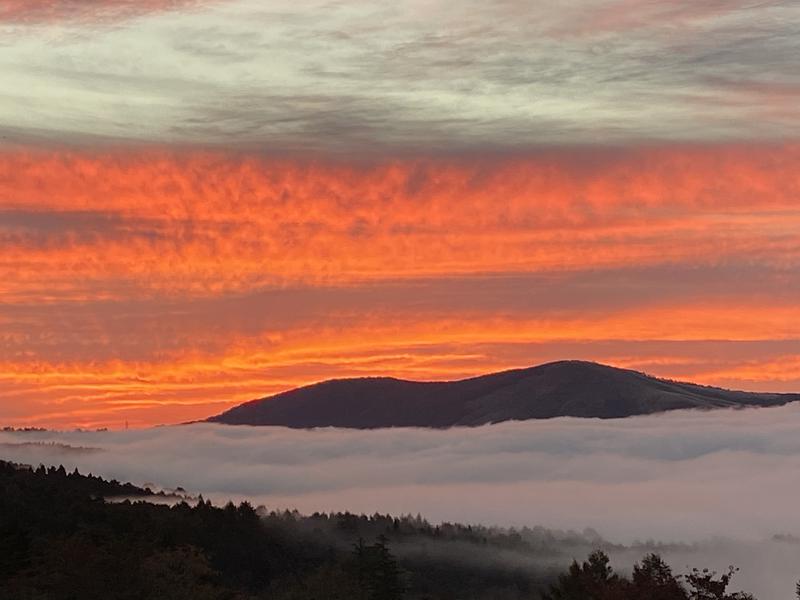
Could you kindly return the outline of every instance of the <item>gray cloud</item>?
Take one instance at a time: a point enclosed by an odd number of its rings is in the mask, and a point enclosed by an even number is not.
[[[519,149],[549,144],[675,140],[782,139],[798,135],[797,92],[800,74],[794,66],[800,40],[796,34],[800,10],[789,0],[756,3],[620,2],[616,0],[570,0],[556,8],[515,1],[467,2],[456,12],[443,2],[381,2],[357,5],[341,2],[292,3],[284,1],[233,0],[183,14],[165,13],[100,31],[76,24],[42,32],[40,26],[16,27],[0,68],[14,89],[0,103],[0,128],[16,135],[80,140],[85,134],[109,138],[255,146],[268,150],[415,150]]]
[[[123,218],[117,213],[88,210],[84,211],[41,211],[17,209],[7,210],[0,209],[0,245],[19,245],[55,248],[62,246],[76,244],[91,244],[103,239],[129,240],[140,238],[149,241],[155,241],[166,237],[162,223],[157,220]]]

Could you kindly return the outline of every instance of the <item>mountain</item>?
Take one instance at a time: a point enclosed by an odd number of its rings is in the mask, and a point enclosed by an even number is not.
[[[381,377],[331,380],[299,388],[243,404],[208,420],[212,422],[235,425],[276,425],[297,428],[324,427],[328,426],[365,429],[388,427],[416,427],[439,428],[454,426],[473,426],[511,420],[543,419],[561,416],[615,418],[689,408],[703,409],[752,406],[773,406],[800,400],[800,394],[751,393],[658,379],[639,372],[583,361],[560,361],[529,368],[506,371],[452,382],[420,382]]]

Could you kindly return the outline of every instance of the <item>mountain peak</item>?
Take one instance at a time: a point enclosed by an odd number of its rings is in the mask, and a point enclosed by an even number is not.
[[[241,425],[271,425],[301,428],[330,426],[355,428],[475,426],[511,420],[541,419],[563,416],[605,418],[618,418],[678,409],[697,408],[704,409],[751,406],[772,406],[800,400],[800,394],[781,394],[742,392],[655,378],[639,372],[582,360],[562,360],[531,367],[504,371],[456,381],[440,382],[403,380],[389,377],[369,377],[328,380],[243,404],[208,420],[219,423]]]

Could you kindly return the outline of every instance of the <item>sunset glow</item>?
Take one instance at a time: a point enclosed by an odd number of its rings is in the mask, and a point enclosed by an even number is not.
[[[763,67],[739,45],[744,72],[717,64],[717,76],[656,64],[645,77],[629,62],[633,47],[652,57],[709,55],[704,36],[726,42],[751,13],[743,2],[703,10],[679,3],[593,2],[597,20],[573,1],[559,20],[534,19],[543,39],[563,41],[556,53],[537,45],[507,73],[504,66],[522,42],[505,33],[520,2],[501,3],[508,15],[457,21],[435,2],[419,22],[376,2],[387,15],[386,30],[361,28],[364,7],[346,4],[318,7],[329,18],[307,45],[307,62],[280,49],[317,23],[283,5],[264,32],[247,25],[258,2],[98,2],[54,1],[5,3],[0,11],[9,94],[0,100],[0,425],[139,426],[204,418],[243,401],[332,377],[383,375],[414,379],[453,379],[565,358],[587,359],[706,384],[765,391],[800,391],[800,81]],[[451,67],[483,82],[468,91],[448,70],[450,43],[475,60]],[[239,33],[234,39],[188,41],[221,18]],[[799,11],[793,3],[773,2],[765,9],[796,23]],[[173,53],[184,69],[173,78],[153,45]],[[407,54],[419,76],[402,72],[387,48]],[[765,47],[788,43],[763,17]],[[328,52],[339,57],[335,74],[315,62]],[[359,69],[370,70],[377,82],[367,90],[358,80]],[[626,110],[625,100],[635,93],[647,110]],[[564,96],[554,97],[549,77],[563,81]],[[118,41],[119,62],[103,53]],[[586,67],[573,65],[573,56],[586,56]],[[482,19],[490,33],[477,34]]]

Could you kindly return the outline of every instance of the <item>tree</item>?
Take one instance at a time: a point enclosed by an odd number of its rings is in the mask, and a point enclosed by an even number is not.
[[[740,569],[730,566],[725,574],[724,572],[717,580],[716,572],[708,569],[693,569],[691,573],[686,576],[686,580],[691,589],[689,595],[690,600],[755,600],[751,594],[740,592],[729,594],[726,593],[727,588],[731,581],[733,576]]]
[[[359,585],[366,593],[367,600],[401,600],[405,592],[405,586],[403,582],[401,570],[396,560],[390,552],[388,546],[388,539],[381,534],[375,544],[366,547],[361,538],[355,546],[353,554],[357,578]]]
[[[678,578],[674,576],[671,569],[659,555],[652,553],[645,556],[642,561],[634,566],[632,578],[632,592],[631,597],[637,600],[686,600],[688,597]]]
[[[628,582],[614,573],[609,564],[610,558],[603,552],[598,550],[591,553],[586,561],[580,565],[574,560],[567,573],[559,576],[558,583],[551,587],[549,594],[543,596],[545,600],[612,600],[625,598],[624,592],[628,586]]]
[[[181,547],[170,550],[164,550],[145,559],[142,564],[143,578],[149,593],[148,598],[167,600],[216,600],[222,597],[222,591],[213,584],[218,575],[210,566],[207,559],[196,547]]]
[[[726,592],[733,576],[739,570],[732,567],[718,578],[715,571],[695,569],[685,578],[689,591],[682,585],[680,576],[674,576],[671,569],[658,554],[649,554],[634,566],[632,580],[616,575],[611,568],[608,556],[601,551],[595,551],[580,565],[574,560],[567,572],[559,576],[558,583],[551,587],[549,594],[543,594],[543,600],[755,600],[752,595],[742,592],[730,593]]]
[[[310,573],[305,573],[301,576],[289,580],[279,581],[271,590],[270,600],[368,600],[366,593],[360,585],[352,569],[348,569],[347,565],[327,563]]]

